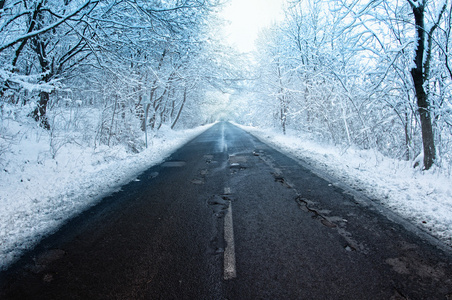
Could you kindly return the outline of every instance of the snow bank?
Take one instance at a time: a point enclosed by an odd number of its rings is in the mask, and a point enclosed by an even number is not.
[[[66,220],[100,201],[105,196],[117,190],[123,185],[134,179],[151,166],[160,162],[181,146],[208,128],[209,125],[189,130],[174,131],[164,127],[149,139],[149,148],[138,154],[129,153],[125,147],[100,147],[95,150],[79,146],[74,143],[66,144],[59,148],[54,160],[49,149],[49,136],[38,127],[9,120],[8,132],[2,132],[6,136],[15,136],[20,142],[3,146],[0,161],[0,269],[4,268],[15,260],[27,249],[33,246],[43,237],[54,231]]]
[[[421,171],[412,167],[412,162],[400,161],[385,157],[373,150],[359,150],[350,148],[345,151],[331,145],[317,143],[294,131],[290,131],[285,135],[270,129],[259,129],[252,127],[237,125],[268,143],[305,161],[314,167],[336,178],[351,187],[362,192],[371,199],[378,201],[385,206],[447,244],[452,247],[452,181],[450,176],[438,169],[427,171]]]

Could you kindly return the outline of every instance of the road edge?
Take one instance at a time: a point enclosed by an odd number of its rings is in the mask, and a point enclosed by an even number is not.
[[[254,134],[239,124],[231,123],[233,125],[240,128],[261,142],[275,150],[289,157],[295,161],[301,166],[309,170],[319,177],[329,182],[334,186],[339,188],[354,197],[357,202],[361,205],[371,207],[377,211],[389,220],[393,222],[401,225],[408,231],[414,234],[421,239],[427,242],[438,249],[442,251],[452,258],[452,245],[449,245],[444,241],[424,229],[413,223],[396,212],[387,207],[379,200],[370,197],[352,187],[347,184],[343,183],[336,177],[308,163],[301,158],[286,150],[278,147],[275,143],[266,140]]]

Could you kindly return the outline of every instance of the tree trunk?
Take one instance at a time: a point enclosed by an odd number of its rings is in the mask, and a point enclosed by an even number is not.
[[[410,160],[410,144],[411,142],[409,130],[409,116],[408,111],[405,111],[405,122],[404,126],[405,140],[405,146],[406,150],[405,156],[405,160],[408,161]]]
[[[434,141],[434,137],[431,118],[429,108],[429,104],[428,99],[423,86],[423,75],[418,73],[416,69],[412,69],[411,72],[415,87],[418,107],[418,111],[420,116],[421,129],[423,145],[424,155],[424,166],[425,170],[430,169],[433,164],[436,157],[436,154]]]
[[[107,144],[107,146],[111,146],[110,145],[111,138],[113,134],[113,129],[115,116],[118,102],[118,95],[115,95],[115,101],[113,109],[112,117],[110,126],[109,130],[109,134]]]
[[[40,100],[38,101],[37,106],[33,112],[32,113],[32,117],[36,120],[34,121],[39,122],[42,127],[47,130],[50,130],[50,126],[46,113],[47,107],[48,101],[49,103],[50,96],[48,92],[43,91],[41,92],[40,93]]]
[[[47,43],[39,36],[37,36],[32,39],[32,49],[36,52],[37,56],[41,69],[42,73],[45,74],[41,80],[42,82],[47,83],[51,80],[54,74],[49,63],[46,50]],[[49,92],[45,91],[40,91],[40,100],[38,101],[36,109],[34,110],[32,114],[35,120],[40,123],[43,128],[50,130],[50,124],[48,123],[47,112],[47,107],[50,97]],[[36,16],[35,20],[33,22],[37,21],[41,21],[42,17],[41,11],[39,11]],[[37,24],[38,30],[43,24]]]
[[[157,89],[157,87],[156,85],[158,81],[158,77],[156,77],[151,85],[150,97],[150,101],[153,105],[154,109],[155,112],[155,108],[156,104],[154,100],[154,94]],[[165,57],[167,53],[167,51],[168,50],[164,49],[159,62],[156,72],[157,75],[160,70],[161,70],[163,63]],[[147,121],[147,120],[144,119],[142,122],[141,127],[144,132],[145,129],[145,125]],[[148,114],[150,106],[151,105],[147,105],[146,110],[146,114]],[[152,121],[151,121],[148,123],[152,123]]]
[[[278,96],[280,103],[280,120],[282,128],[282,129],[284,136],[286,133],[287,114],[288,110],[288,105],[285,92],[283,85],[282,75],[281,71],[281,67],[279,63],[279,59],[278,58],[277,67],[278,76],[279,90],[279,96]]]
[[[147,118],[149,112],[150,106],[149,102],[148,104],[147,102],[144,106],[144,116],[141,123],[141,130],[144,131],[146,130],[146,125],[148,121]]]
[[[433,164],[436,157],[436,153],[434,139],[432,124],[429,108],[428,94],[425,92],[424,85],[427,79],[424,66],[425,39],[424,14],[424,4],[420,4],[411,6],[414,14],[416,27],[417,41],[417,47],[414,61],[416,66],[410,71],[414,84],[420,118],[424,155],[424,169],[426,170],[430,169]],[[430,62],[425,62],[427,64]]]
[[[183,101],[176,117],[176,118],[171,126],[171,129],[175,129],[173,128],[175,127],[178,120],[181,114],[183,108],[186,101],[187,91],[187,89],[186,86],[184,90]]]
[[[280,104],[281,108],[280,109],[280,120],[282,128],[283,133],[285,136],[286,132],[287,112],[287,108],[284,95],[283,97],[282,95],[280,99]]]

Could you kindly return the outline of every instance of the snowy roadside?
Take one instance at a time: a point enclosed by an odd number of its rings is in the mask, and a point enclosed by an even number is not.
[[[125,148],[119,147],[112,148],[100,147],[95,150],[88,148],[80,148],[73,144],[67,145],[59,149],[56,158],[52,160],[48,152],[48,142],[42,137],[36,138],[36,132],[31,132],[28,137],[18,144],[12,146],[10,150],[2,156],[2,169],[0,173],[0,271],[15,260],[27,249],[33,246],[43,237],[54,231],[69,218],[80,213],[95,204],[105,196],[119,189],[119,187],[129,182],[151,166],[159,163],[181,146],[210,127],[211,124],[193,129],[176,131],[164,127],[149,141],[149,148],[138,154],[128,153]]]
[[[272,129],[263,129],[235,124],[264,141],[307,162],[315,168],[340,180],[349,186],[362,192],[371,199],[376,199],[382,204],[402,217],[433,235],[448,245],[452,247],[452,179],[450,175],[441,173],[438,169],[432,171],[424,172],[417,169],[413,169],[410,162],[393,160],[371,150],[359,150],[350,148],[345,151],[331,145],[317,143],[303,137],[299,132],[288,131],[286,136]]]

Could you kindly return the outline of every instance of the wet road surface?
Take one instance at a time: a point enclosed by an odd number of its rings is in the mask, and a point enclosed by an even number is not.
[[[0,299],[452,299],[452,257],[449,249],[402,220],[331,180],[322,179],[309,170],[305,165],[273,149],[230,123],[218,123],[176,152],[162,164],[151,168],[121,190],[68,223],[55,234],[49,237],[9,270],[0,274]]]

